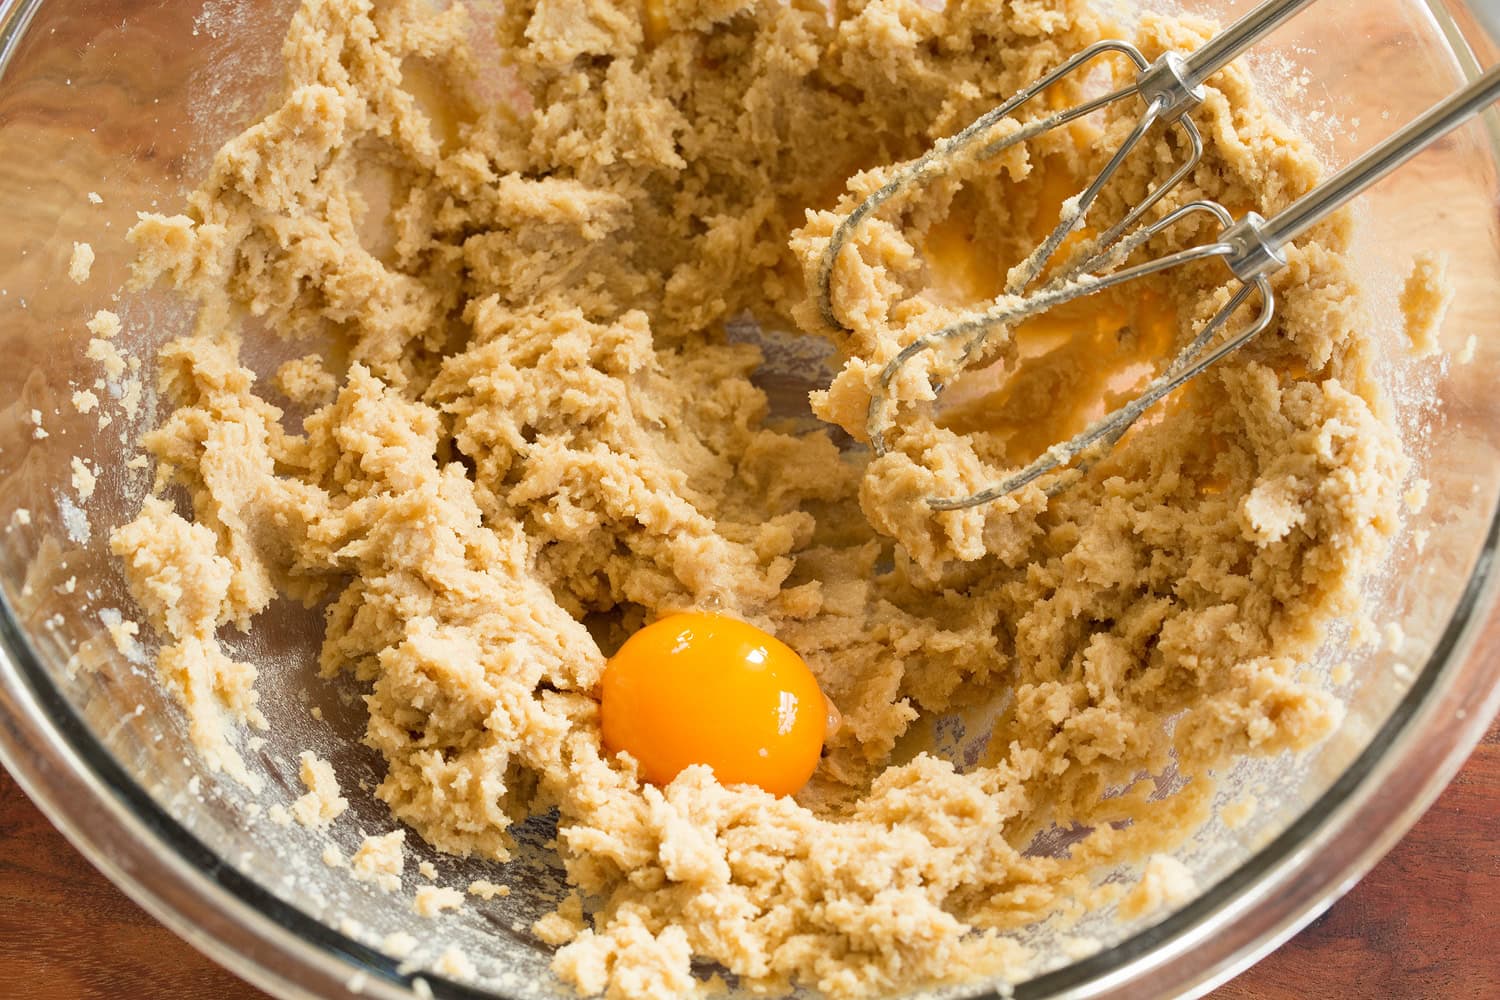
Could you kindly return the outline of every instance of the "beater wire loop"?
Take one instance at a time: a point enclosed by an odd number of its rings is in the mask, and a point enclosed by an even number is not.
[[[1262,276],[1240,287],[1209,321],[1191,343],[1179,353],[1163,374],[1153,379],[1129,402],[1112,411],[1069,440],[1054,445],[1031,463],[993,486],[968,496],[952,498],[927,498],[928,506],[937,511],[961,510],[988,503],[1024,488],[1047,474],[1068,466],[1101,444],[1110,448],[1156,403],[1263,332],[1273,319],[1274,295],[1267,278]],[[1203,353],[1236,311],[1248,301],[1253,291],[1260,294],[1261,306],[1252,322],[1211,351]],[[1074,473],[1046,491],[1049,496],[1070,485],[1076,476],[1087,470],[1087,465],[1067,471]]]
[[[960,153],[983,137],[988,131],[1067,76],[1098,57],[1115,53],[1126,57],[1142,72],[1150,65],[1135,46],[1119,40],[1106,40],[1092,44],[1032,85],[976,119],[958,133],[939,141],[917,158],[901,165],[881,187],[862,200],[837,226],[823,255],[818,276],[819,310],[824,321],[833,329],[850,330],[837,315],[831,292],[833,270],[840,255],[864,222],[888,201],[917,184],[947,171]],[[979,159],[987,159],[1032,138],[1086,116],[1110,104],[1137,93],[1138,85],[1133,83],[1028,124],[982,148]]]
[[[1150,64],[1129,42],[1099,41],[917,158],[898,167],[880,188],[865,198],[836,226],[819,266],[818,291],[821,316],[831,328],[850,330],[837,316],[831,290],[834,267],[860,226],[885,202],[954,166],[956,156],[1036,97],[1101,55],[1125,55],[1138,69],[1134,82],[1018,127],[979,148],[980,161],[1135,95],[1145,101],[1145,113],[1081,192],[1063,203],[1058,222],[1031,254],[1009,272],[1004,293],[984,309],[969,314],[902,347],[881,369],[866,412],[866,431],[876,456],[888,454],[893,385],[903,368],[920,354],[961,338],[965,343],[948,371],[935,373],[926,386],[924,401],[935,402],[949,381],[971,364],[987,339],[1039,314],[1078,299],[1202,260],[1220,258],[1234,290],[1219,310],[1135,397],[994,485],[970,496],[926,499],[931,508],[944,512],[986,504],[1066,468],[1044,488],[1049,496],[1073,483],[1153,405],[1266,330],[1273,321],[1276,303],[1268,277],[1288,262],[1282,248],[1381,178],[1500,98],[1500,66],[1495,66],[1351,162],[1268,220],[1251,211],[1237,219],[1216,201],[1198,200],[1167,211],[1151,223],[1147,215],[1192,175],[1204,152],[1203,138],[1188,114],[1204,100],[1203,83],[1215,72],[1315,0],[1264,0],[1193,54],[1166,53]],[[1075,255],[1030,292],[1074,231],[1083,228],[1086,216],[1114,174],[1159,123],[1177,128],[1188,158],[1099,236],[1085,240]],[[1213,242],[1197,243],[1160,257],[1129,264],[1132,255],[1175,225],[1198,214],[1209,214],[1219,226]],[[1259,309],[1249,323],[1226,338],[1220,335],[1253,294],[1259,296]]]
[[[906,344],[882,369],[867,411],[867,434],[877,457],[889,451],[885,433],[890,424],[888,412],[892,404],[889,391],[899,372],[919,354],[959,337],[987,337],[1000,327],[1008,328],[1032,316],[1127,282],[1200,260],[1229,256],[1236,248],[1223,242],[1191,246],[1172,254],[1130,267],[1096,276],[1091,274],[1063,275],[1030,294],[1004,296],[984,312],[974,313]],[[1112,251],[1093,257],[1090,261],[1121,260],[1171,226],[1198,213],[1211,214],[1217,221],[1229,217],[1229,213],[1214,202],[1194,202],[1175,210],[1162,219],[1119,241]]]

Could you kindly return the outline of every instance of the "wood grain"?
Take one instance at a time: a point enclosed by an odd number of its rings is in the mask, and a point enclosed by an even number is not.
[[[1430,812],[1380,865],[1330,911],[1281,949],[1214,994],[1216,1000],[1300,1000],[1310,997],[1457,998],[1500,996],[1500,823],[1500,729],[1497,725]],[[235,979],[171,934],[121,894],[76,853],[0,769],[0,985],[4,994],[47,1000],[258,1000],[265,995]]]
[[[0,768],[0,985],[0,994],[41,1000],[128,998],[135,1000],[234,1000],[264,996],[223,971],[148,916],[86,862],[28,800],[8,774]]]
[[[1500,790],[1500,727],[1497,723],[1435,805],[1389,855],[1347,895],[1290,942],[1213,995],[1218,1000],[1303,1000],[1308,997],[1393,998],[1486,998],[1500,996]]]

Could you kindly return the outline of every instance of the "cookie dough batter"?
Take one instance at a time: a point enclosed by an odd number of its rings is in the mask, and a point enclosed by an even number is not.
[[[1201,40],[1207,25],[1153,16],[1123,25],[1081,0],[814,3],[765,0],[522,0],[502,5],[306,0],[285,41],[286,91],[270,113],[224,146],[180,215],[144,215],[133,231],[139,282],[166,281],[200,303],[198,328],[156,358],[169,409],[146,443],[179,506],[156,498],[113,539],[203,749],[238,774],[233,719],[257,725],[254,666],[227,658],[215,637],[283,598],[327,605],[322,672],[368,693],[368,741],[389,764],[378,793],[396,816],[442,852],[506,859],[513,824],[558,809],[558,849],[579,894],[545,922],[558,974],[584,993],[656,998],[690,990],[694,958],[719,963],[759,990],[802,984],[842,997],[1013,970],[1026,954],[1004,931],[1104,897],[1090,879],[1099,866],[1169,847],[1204,817],[1211,771],[1238,756],[1305,747],[1337,725],[1340,705],[1300,668],[1385,550],[1405,465],[1370,372],[1371,346],[1339,219],[1300,243],[1275,281],[1282,306],[1272,330],[1170,400],[1073,488],[1049,500],[1037,489],[975,511],[933,515],[917,497],[962,491],[1070,433],[1136,382],[1225,300],[1212,262],[1018,329],[1001,367],[971,376],[947,414],[905,421],[892,454],[876,463],[859,447],[872,372],[915,333],[992,294],[1133,117],[1089,122],[936,189],[868,228],[839,264],[835,296],[854,333],[825,330],[808,284],[836,218],[882,175],[1101,35],[1129,33],[1148,55]],[[700,767],[657,789],[601,750],[594,692],[606,654],[648,619],[684,608],[732,613],[771,631],[803,655],[844,718],[811,785],[794,799],[718,784]],[[1233,67],[1216,76],[1199,118],[1209,150],[1182,193],[1270,213],[1315,182],[1316,160]],[[756,347],[728,337],[726,324],[748,314],[763,325],[831,339],[839,369],[813,411],[855,439],[769,418]],[[982,758],[964,768],[901,743],[919,718],[982,703],[1004,705]],[[1160,175],[1173,150],[1164,138],[1137,158],[1099,204],[1106,220]],[[249,370],[238,333],[246,319],[290,342],[279,374]],[[1053,822],[1095,827],[1063,856],[1025,854],[1030,838]],[[1174,762],[1184,788],[1154,802],[1155,776]]]

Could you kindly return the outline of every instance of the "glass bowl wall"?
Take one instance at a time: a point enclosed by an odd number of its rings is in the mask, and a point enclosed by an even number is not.
[[[249,760],[267,783],[258,797],[214,774],[190,751],[183,716],[157,686],[147,660],[118,654],[106,626],[132,605],[106,547],[109,528],[134,513],[151,475],[126,463],[156,412],[148,364],[140,412],[104,427],[72,406],[71,392],[96,380],[84,322],[102,307],[122,315],[126,342],[140,358],[185,330],[191,313],[166,293],[122,293],[130,253],[122,237],[138,209],[173,209],[220,143],[255,118],[279,82],[279,46],[291,2],[129,2],[44,0],[0,5],[0,358],[0,615],[0,757],[49,816],[98,867],[172,929],[245,978],[284,996],[409,996],[418,976],[438,995],[571,996],[547,974],[548,951],[528,931],[562,889],[541,822],[528,826],[522,856],[502,869],[437,856],[410,837],[412,860],[432,860],[446,885],[486,876],[517,891],[426,922],[406,905],[420,877],[410,862],[403,893],[385,896],[321,863],[322,837],[271,822],[268,807],[297,797],[296,752],[309,748],[335,763],[355,813],[336,827],[346,855],[358,836],[392,829],[391,817],[366,793],[379,764],[360,744],[360,701],[314,679],[310,650],[319,619],[297,609],[274,607],[236,651],[261,665],[263,706],[273,728]],[[1493,716],[1500,665],[1475,645],[1491,609],[1496,500],[1500,492],[1500,409],[1491,386],[1500,367],[1500,341],[1490,335],[1500,304],[1494,137],[1483,122],[1459,132],[1388,180],[1363,203],[1359,256],[1389,359],[1383,373],[1431,500],[1405,522],[1388,567],[1369,584],[1375,622],[1401,625],[1403,648],[1352,648],[1340,632],[1311,667],[1338,678],[1351,708],[1339,732],[1309,755],[1247,762],[1223,776],[1219,806],[1252,797],[1260,805],[1239,825],[1216,818],[1179,851],[1202,891],[1178,912],[1129,924],[1103,914],[1068,932],[1105,945],[1095,956],[1042,969],[1017,996],[1171,995],[1207,988],[1273,947],[1349,887],[1430,803]],[[1465,7],[1412,0],[1325,0],[1260,47],[1252,60],[1283,114],[1302,125],[1336,166],[1456,87],[1491,51]],[[1442,332],[1445,360],[1408,361],[1393,318],[1400,275],[1415,250],[1446,252],[1459,295]],[[449,983],[422,970],[449,943],[465,948],[480,972],[472,984]],[[91,281],[80,288],[64,276],[74,241],[89,241],[98,255]],[[69,483],[75,454],[102,469],[94,495],[81,505]],[[380,953],[382,939],[406,929],[421,941],[410,968]],[[1186,9],[1225,18],[1248,3],[1186,3]],[[994,986],[977,983],[955,995],[988,995]],[[1473,337],[1473,362],[1451,361]],[[1045,953],[1050,929],[1029,935]]]

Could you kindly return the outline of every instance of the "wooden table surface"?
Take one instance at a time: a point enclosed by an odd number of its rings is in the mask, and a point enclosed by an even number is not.
[[[1475,998],[1500,996],[1500,810],[1500,728],[1493,728],[1462,772],[1418,825],[1358,886],[1292,941],[1213,995],[1221,1000],[1287,1000],[1320,997],[1379,998]],[[245,1000],[264,997],[206,959],[155,922],[97,873],[47,822],[4,771],[0,769],[0,994],[44,1000],[123,998],[134,1000]]]

